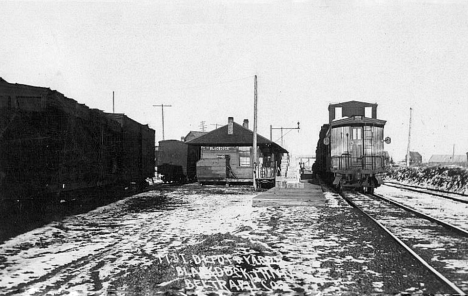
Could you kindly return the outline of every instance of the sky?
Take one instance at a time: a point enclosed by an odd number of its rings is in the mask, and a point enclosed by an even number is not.
[[[378,104],[377,117],[386,121],[385,135],[393,140],[385,148],[396,161],[403,160],[408,146],[411,107],[411,151],[418,151],[426,162],[432,154],[465,154],[468,150],[468,1],[331,1],[327,0],[277,1],[48,1],[0,1],[0,77],[10,82],[51,88],[90,107],[113,112],[112,93],[115,93],[115,110],[155,129],[157,142],[163,138],[161,107],[155,105],[171,105],[164,108],[164,139],[179,139],[192,130],[200,130],[203,121],[207,132],[226,124],[229,116],[239,123],[248,118],[252,130],[254,119],[254,75],[258,80],[258,134],[270,138],[270,126],[274,127],[272,139],[281,145],[281,127],[285,128],[283,134],[284,147],[293,155],[314,155],[321,125],[328,122],[328,104],[354,100]]]

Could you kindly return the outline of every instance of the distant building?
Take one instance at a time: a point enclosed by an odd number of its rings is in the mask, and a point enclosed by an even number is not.
[[[195,131],[191,131],[183,138],[185,139],[181,140],[187,142],[204,135],[208,133],[209,132]]]
[[[422,162],[422,157],[420,153],[412,151],[410,151],[410,158],[409,162],[410,166],[413,165],[420,165]],[[405,163],[407,159],[405,155]]]
[[[468,154],[466,155],[432,155],[430,159],[429,160],[429,164],[434,165],[455,165],[466,166],[467,164],[467,160]]]

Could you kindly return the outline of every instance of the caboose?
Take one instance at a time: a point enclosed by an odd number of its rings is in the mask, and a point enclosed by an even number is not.
[[[364,192],[373,193],[374,189],[380,186],[383,181],[379,175],[385,171],[386,162],[386,158],[384,150],[384,142],[390,143],[390,138],[384,138],[384,128],[386,121],[377,119],[377,104],[354,101],[329,105],[329,120],[328,129],[323,139],[323,147],[322,151],[327,154],[325,158],[322,155],[321,159],[325,159],[326,163],[326,174],[333,179],[333,185],[340,190],[344,188],[354,188]]]

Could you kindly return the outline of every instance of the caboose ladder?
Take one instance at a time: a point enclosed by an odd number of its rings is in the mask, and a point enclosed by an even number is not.
[[[373,144],[373,136],[372,127],[370,126],[364,126],[364,131],[363,135],[364,143],[364,168],[368,168],[373,166],[372,165],[373,158],[368,156],[372,156],[373,150],[372,152]]]

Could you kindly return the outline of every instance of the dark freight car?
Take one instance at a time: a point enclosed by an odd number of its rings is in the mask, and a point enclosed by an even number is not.
[[[176,140],[164,140],[159,142],[156,165],[158,174],[160,174],[163,181],[166,182],[179,182],[194,181],[196,178],[196,163],[199,158],[198,153],[196,148],[188,145],[184,142]]]
[[[127,117],[124,123],[115,120],[110,116],[99,110],[90,108],[71,99],[58,92],[46,88],[8,83],[0,78],[0,160],[0,200],[33,199],[48,194],[69,192],[74,190],[95,188],[113,184],[124,184],[128,182],[143,182],[145,178],[154,176],[149,167],[154,167],[154,160],[150,164],[146,151],[154,152],[154,131],[133,121],[127,125]]]
[[[121,134],[119,138],[118,147],[120,151],[118,165],[123,181],[128,184],[130,183],[140,185],[144,184],[146,178],[150,178],[154,177],[154,172],[155,162],[154,158],[155,136],[155,132],[146,125],[142,125],[123,114],[105,114],[119,123],[121,127]]]
[[[327,142],[323,140],[327,137],[327,133],[329,129],[329,124],[324,124],[321,128],[319,136],[319,140],[318,140],[315,153],[316,153],[316,159],[313,165],[312,164],[312,169],[314,176],[318,174],[323,178],[328,179],[327,174],[327,165],[329,165],[328,149],[329,147]]]

